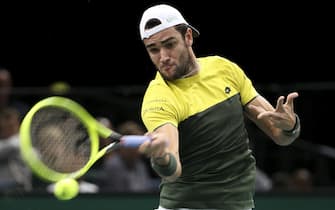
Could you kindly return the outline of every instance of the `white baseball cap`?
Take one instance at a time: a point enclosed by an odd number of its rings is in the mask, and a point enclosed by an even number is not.
[[[153,6],[145,10],[142,16],[140,23],[140,35],[142,40],[151,36],[161,31],[170,27],[175,26],[179,24],[185,24],[189,26],[193,31],[193,36],[195,37],[200,35],[199,31],[187,23],[187,22],[178,10],[171,6],[165,4],[161,4],[159,5]],[[145,29],[147,22],[152,19],[158,19],[161,23],[149,29]]]

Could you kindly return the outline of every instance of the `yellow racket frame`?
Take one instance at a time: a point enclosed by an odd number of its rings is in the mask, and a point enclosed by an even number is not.
[[[108,148],[104,148],[99,151],[99,137],[106,138],[110,136],[113,132],[112,130],[106,127],[97,121],[93,116],[88,113],[86,109],[76,102],[68,98],[63,97],[59,96],[51,96],[40,101],[35,104],[29,111],[24,118],[21,124],[20,129],[20,149],[22,157],[26,164],[31,168],[33,172],[41,178],[48,181],[55,182],[68,177],[73,178],[78,178],[84,174],[94,163],[94,162],[105,154]],[[77,171],[70,173],[61,173],[47,167],[41,160],[38,156],[38,153],[34,149],[32,145],[31,132],[31,123],[35,113],[41,109],[46,107],[57,107],[65,110],[72,113],[75,116],[84,124],[86,128],[91,141],[91,150],[89,160],[84,167]]]

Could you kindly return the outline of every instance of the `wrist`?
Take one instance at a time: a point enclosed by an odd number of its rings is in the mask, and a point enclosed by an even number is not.
[[[167,154],[162,157],[156,158],[151,158],[151,165],[154,170],[161,176],[167,177],[170,176],[174,174],[177,168],[177,162],[175,157],[170,153],[165,153]],[[164,160],[166,161],[166,158],[168,158],[167,162],[165,162],[162,161]],[[163,165],[159,163],[167,163]]]
[[[296,120],[294,127],[290,130],[282,130],[283,134],[287,136],[297,137],[300,133],[300,120],[297,114],[295,114]]]
[[[166,165],[168,164],[170,160],[169,153],[165,153],[163,156],[159,157],[152,157],[152,160],[155,164],[160,165]]]

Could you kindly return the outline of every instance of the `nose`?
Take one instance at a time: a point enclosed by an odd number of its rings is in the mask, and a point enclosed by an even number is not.
[[[168,50],[167,50],[163,48],[161,48],[160,53],[160,62],[164,62],[163,63],[169,60],[170,58]]]

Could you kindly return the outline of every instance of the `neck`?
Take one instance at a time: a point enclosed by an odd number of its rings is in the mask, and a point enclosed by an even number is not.
[[[188,73],[183,76],[182,78],[185,78],[190,77],[198,73],[200,69],[200,67],[195,56],[193,51],[191,51],[190,54],[190,61],[191,61],[188,68],[189,68],[189,69]]]
[[[194,65],[193,63],[191,67],[190,65],[190,71],[181,78],[184,78],[190,77],[198,73],[199,71],[199,66],[197,62],[194,63]]]

